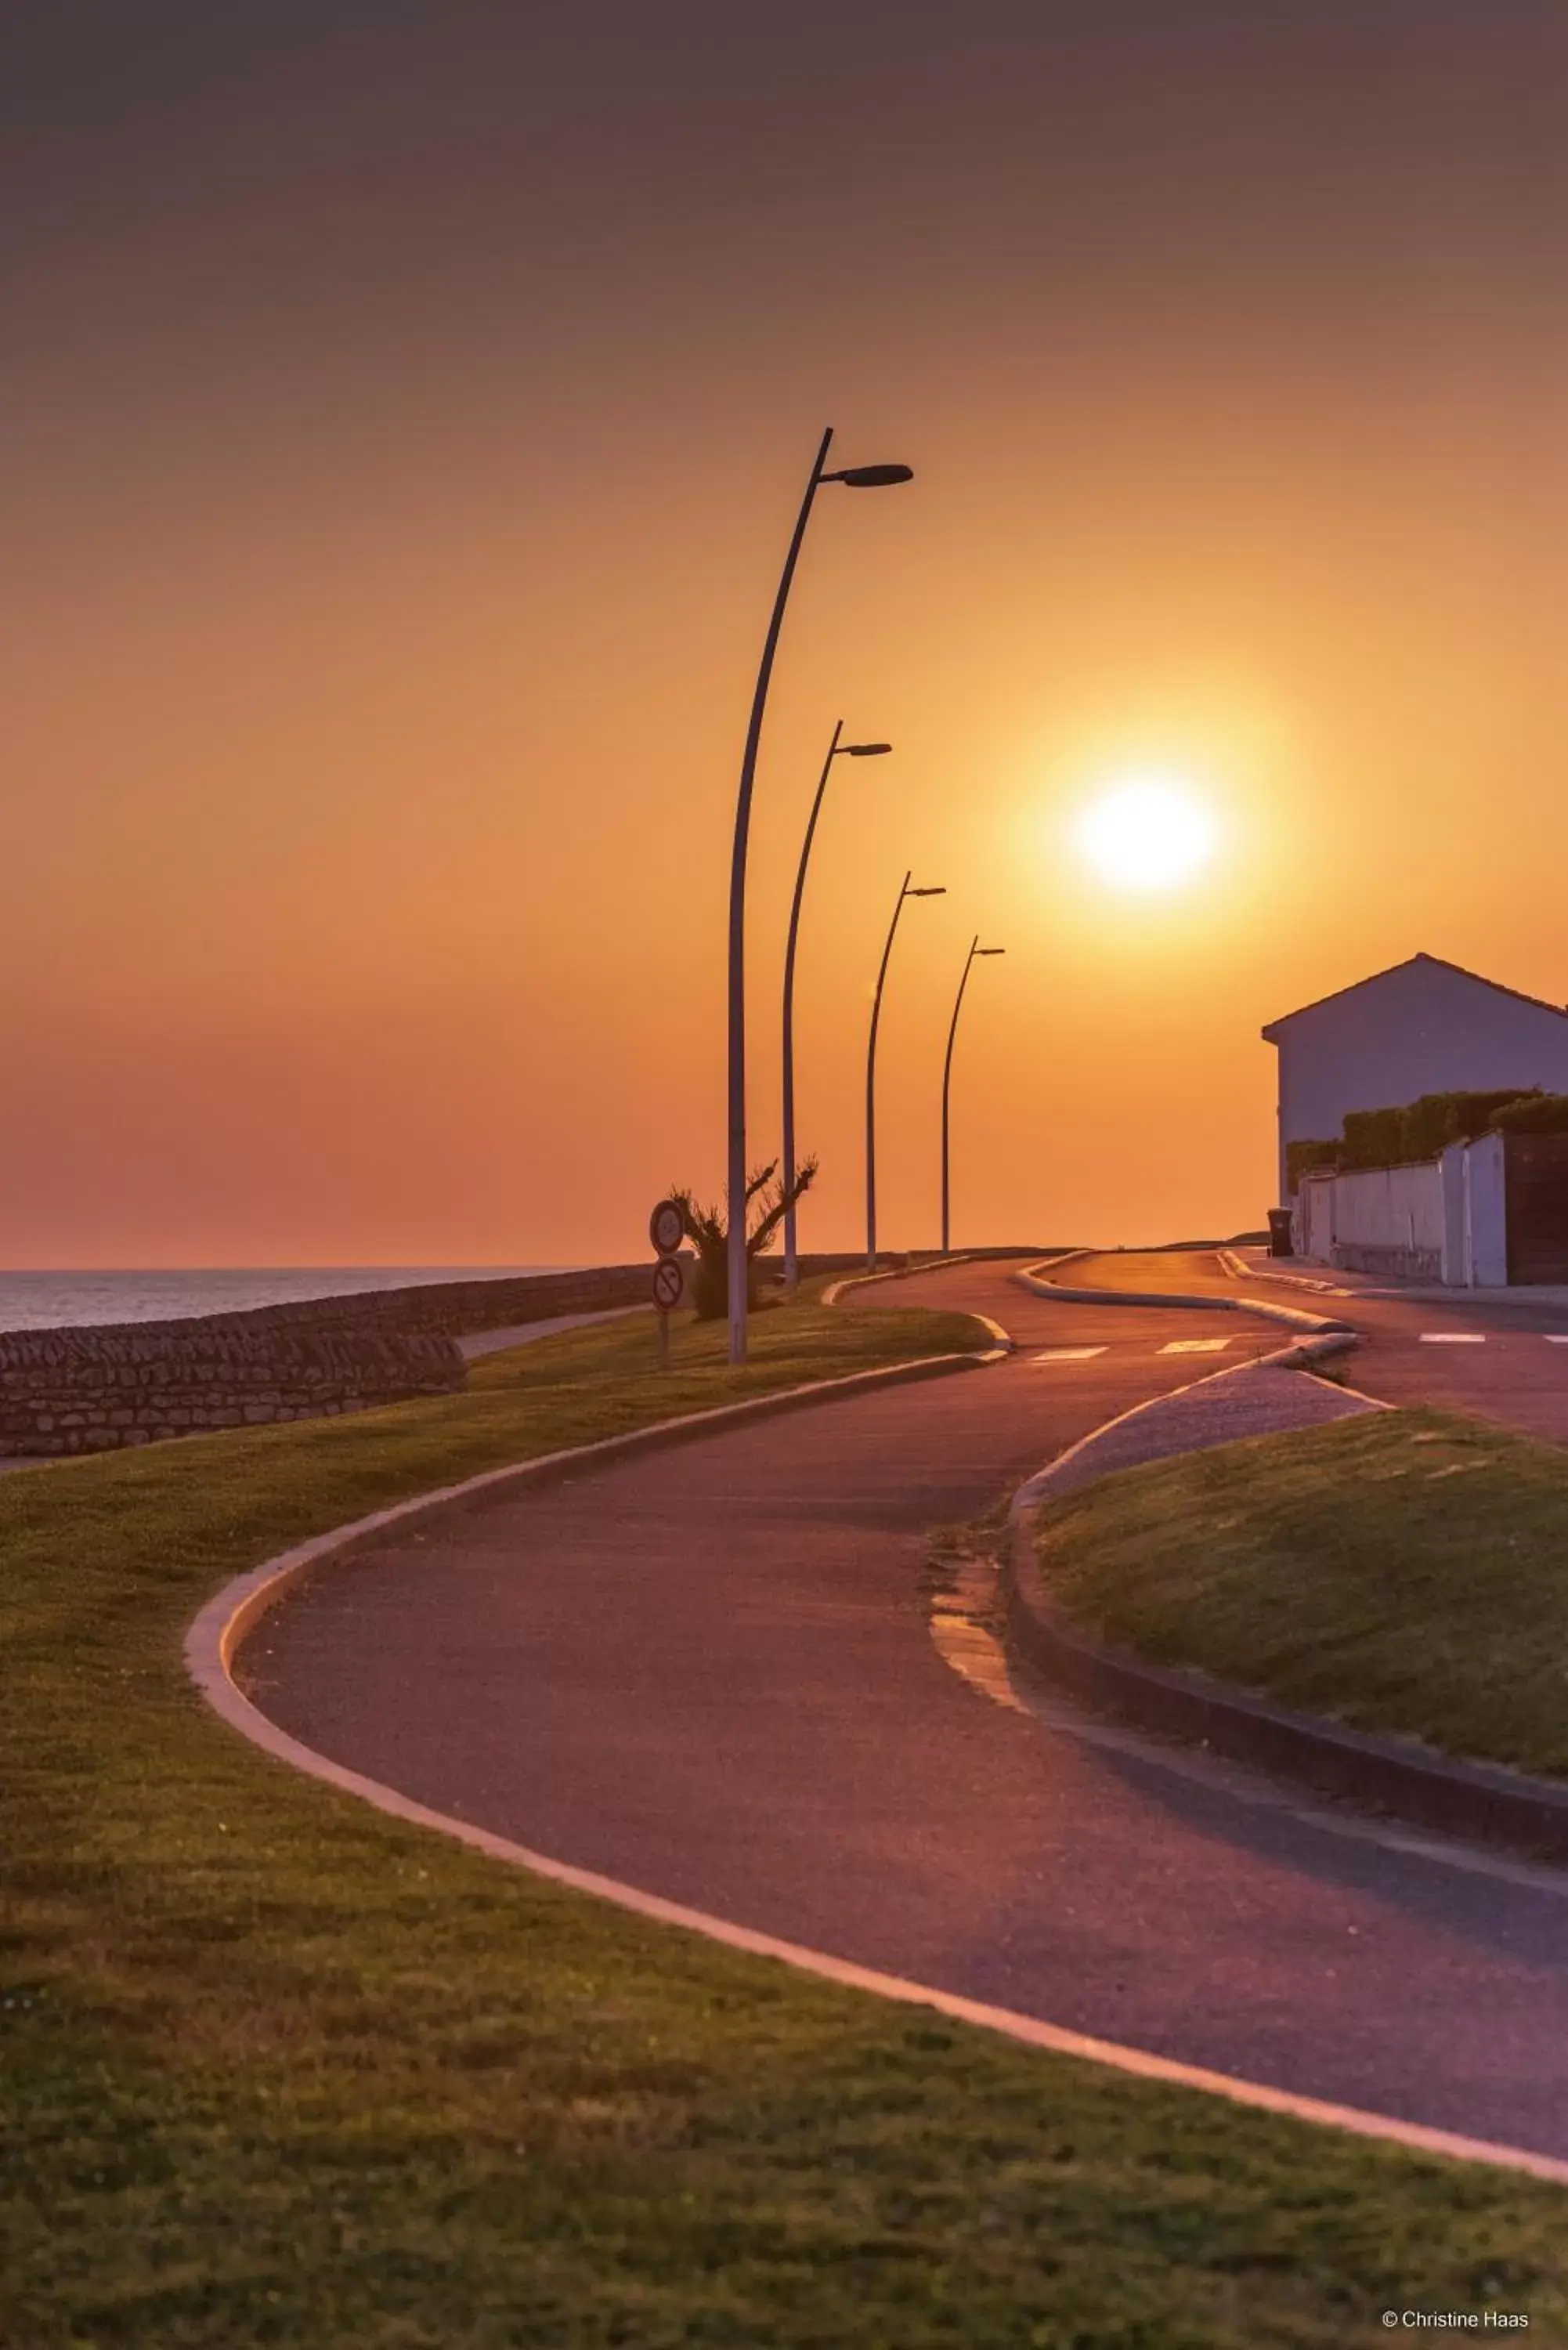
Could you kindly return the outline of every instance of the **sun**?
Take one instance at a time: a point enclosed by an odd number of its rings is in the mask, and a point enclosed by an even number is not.
[[[1218,841],[1218,827],[1213,814],[1181,778],[1167,775],[1146,774],[1129,777],[1108,789],[1081,813],[1074,827],[1075,843],[1081,856],[1102,879],[1117,889],[1145,893],[1170,889],[1189,881],[1210,861]]]

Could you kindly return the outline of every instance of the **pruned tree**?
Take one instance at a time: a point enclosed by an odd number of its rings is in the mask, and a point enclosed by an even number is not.
[[[699,1205],[690,1189],[672,1187],[668,1196],[681,1209],[688,1237],[697,1251],[698,1263],[691,1282],[692,1300],[700,1319],[719,1319],[728,1315],[728,1222],[722,1207]],[[776,1160],[756,1170],[748,1180],[745,1195],[749,1304],[758,1303],[757,1261],[782,1222],[789,1207],[808,1191],[819,1169],[816,1158],[804,1161],[788,1189],[778,1176]]]

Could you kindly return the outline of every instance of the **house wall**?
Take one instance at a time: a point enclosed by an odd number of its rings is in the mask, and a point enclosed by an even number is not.
[[[1510,995],[1438,962],[1416,961],[1273,1024],[1279,1060],[1279,1198],[1288,1201],[1284,1154],[1290,1140],[1331,1138],[1340,1133],[1346,1112],[1405,1104],[1426,1093],[1516,1085],[1568,1092],[1568,1016]]]

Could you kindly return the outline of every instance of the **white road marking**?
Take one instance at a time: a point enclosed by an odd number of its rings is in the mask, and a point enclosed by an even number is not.
[[[1047,1349],[1034,1354],[1031,1358],[1033,1362],[1044,1363],[1084,1360],[1102,1354],[1107,1350],[1104,1345]]]
[[[1158,1350],[1161,1355],[1182,1354],[1220,1351],[1228,1347],[1231,1342],[1228,1337],[1207,1338],[1168,1342]]]
[[[1421,1334],[1421,1343],[1485,1344],[1487,1334],[1465,1332],[1428,1332]]]
[[[1560,1334],[1549,1333],[1543,1335],[1547,1343],[1557,1345],[1568,1345],[1568,1333]]]

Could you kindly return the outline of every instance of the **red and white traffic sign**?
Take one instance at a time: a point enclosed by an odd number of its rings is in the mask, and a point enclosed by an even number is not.
[[[684,1273],[681,1264],[672,1256],[664,1256],[654,1265],[652,1280],[653,1303],[662,1311],[673,1310],[680,1305],[684,1284]]]
[[[657,1204],[650,1216],[649,1229],[651,1244],[661,1258],[672,1257],[680,1249],[686,1236],[685,1216],[679,1201],[667,1198]]]

